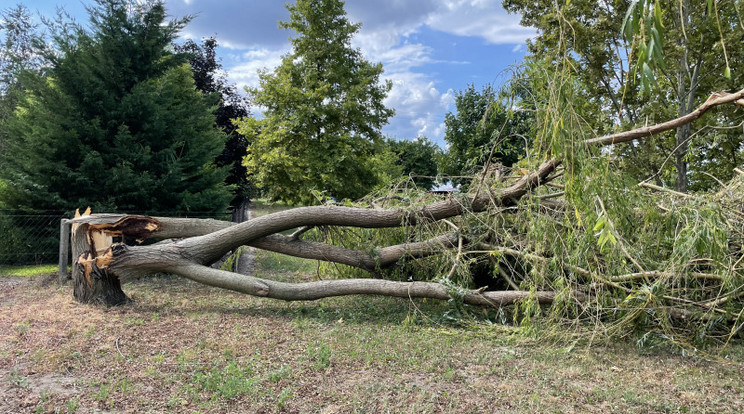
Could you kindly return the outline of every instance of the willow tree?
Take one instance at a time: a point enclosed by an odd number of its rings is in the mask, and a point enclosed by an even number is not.
[[[622,0],[579,0],[557,3],[550,0],[504,0],[503,4],[508,11],[520,13],[522,25],[537,28],[538,35],[529,41],[530,59],[559,61],[567,57],[577,69],[576,77],[581,86],[580,93],[589,104],[582,108],[585,117],[599,134],[625,129],[687,115],[708,98],[710,91],[729,90],[741,84],[744,76],[740,69],[744,55],[737,45],[744,34],[739,3],[728,1],[646,0],[629,2]],[[618,149],[626,160],[625,169],[638,179],[652,178],[657,184],[672,183],[678,191],[698,190],[717,185],[715,179],[726,180],[733,177],[733,168],[744,160],[740,147],[740,133],[733,126],[739,122],[737,113],[732,111],[708,118],[694,130],[687,124],[654,138]]]
[[[380,130],[394,112],[382,104],[392,83],[381,81],[382,65],[368,62],[358,49],[351,48],[351,41],[361,25],[349,22],[341,0],[299,0],[293,5],[287,5],[290,15],[290,21],[279,23],[282,28],[294,30],[295,36],[291,38],[292,50],[274,71],[260,73],[260,87],[249,90],[255,104],[264,107],[264,119],[247,119],[239,122],[239,132],[247,136],[255,136],[246,164],[256,183],[270,198],[295,203],[313,201],[312,189],[337,198],[357,199],[366,194],[377,182],[374,166],[374,154],[382,139]]]

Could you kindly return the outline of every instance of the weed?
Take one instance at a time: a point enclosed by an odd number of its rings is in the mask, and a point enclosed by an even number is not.
[[[454,370],[451,366],[446,368],[443,374],[443,378],[447,381],[452,381],[455,377],[455,372]]]
[[[308,345],[306,352],[307,358],[314,363],[314,367],[318,370],[325,370],[330,366],[331,350],[329,346],[323,343],[317,343],[313,342]]]
[[[98,401],[103,402],[107,401],[111,393],[112,388],[110,384],[104,383],[99,383],[99,388],[97,392],[93,395],[93,398]]]
[[[79,397],[76,396],[67,401],[65,405],[65,409],[67,414],[72,414],[76,413],[80,406],[79,403]]]
[[[291,388],[287,387],[282,389],[278,397],[277,404],[277,408],[281,409],[285,407],[288,400],[293,397],[293,392],[292,394]]]
[[[26,320],[18,323],[15,328],[17,333],[22,336],[26,334],[29,330],[31,325],[30,326],[30,322]]]
[[[175,396],[170,396],[166,404],[169,408],[175,408],[183,406],[189,403],[187,401],[181,397]]]
[[[231,360],[225,367],[221,368],[214,366],[210,371],[204,372],[199,372],[193,376],[193,382],[197,385],[204,391],[211,391],[213,400],[217,397],[221,397],[227,399],[232,399],[240,395],[250,394],[254,392],[254,387],[258,380],[253,377],[254,373],[253,369],[250,365],[240,366],[237,361]]]
[[[23,388],[27,388],[28,386],[28,379],[20,374],[17,369],[13,369],[10,373],[9,378],[10,383],[15,386],[18,387]]]
[[[66,401],[65,406],[65,413],[68,414],[73,414],[77,412],[80,407],[79,400],[79,398],[80,397],[76,396]]]
[[[40,399],[36,406],[35,405],[35,410],[34,412],[38,414],[42,414],[46,412],[46,405],[50,398],[50,391],[45,389],[41,391],[40,395]]]
[[[291,365],[285,364],[276,370],[272,371],[269,375],[269,380],[272,382],[279,382],[280,380],[288,378],[292,374],[292,370]]]
[[[124,323],[128,326],[141,326],[145,324],[145,323],[144,319],[135,317],[130,317],[132,318],[127,318]]]
[[[116,383],[116,388],[118,388],[121,393],[126,394],[132,387],[132,383],[130,379],[128,378],[124,378]]]

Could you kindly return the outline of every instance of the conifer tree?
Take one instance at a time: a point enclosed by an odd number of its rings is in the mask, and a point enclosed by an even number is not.
[[[244,203],[249,202],[254,190],[245,167],[242,162],[247,153],[249,144],[248,138],[237,131],[234,120],[250,116],[249,106],[246,98],[239,95],[234,84],[229,84],[216,54],[217,40],[213,38],[205,38],[200,45],[191,39],[180,45],[175,45],[175,50],[187,54],[193,73],[196,89],[215,101],[217,106],[215,113],[217,126],[228,135],[228,139],[223,150],[216,160],[217,166],[229,166],[230,172],[225,182],[233,187],[234,197],[230,204],[237,209]]]
[[[225,135],[215,127],[213,108],[195,88],[190,68],[183,57],[170,52],[171,43],[188,19],[166,22],[166,12],[162,2],[142,3],[128,0],[99,0],[90,10],[90,30],[75,25],[55,34],[54,50],[45,52],[51,64],[42,74],[24,73],[27,92],[4,127],[9,131],[9,149],[2,156],[5,167],[1,173],[6,186],[0,193],[0,200],[11,208],[68,210],[89,205],[99,211],[157,212],[219,212],[225,208],[230,198],[229,189],[223,184],[227,171],[214,167],[214,160],[224,146]]]

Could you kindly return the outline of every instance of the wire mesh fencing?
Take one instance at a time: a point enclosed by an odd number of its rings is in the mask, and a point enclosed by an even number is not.
[[[64,212],[31,212],[0,209],[0,266],[5,265],[15,266],[58,263],[60,251],[60,220],[72,218],[72,214]],[[232,220],[230,214],[214,214],[214,212],[188,212],[172,211],[159,213],[147,212],[149,213],[129,212],[125,214],[139,214],[152,216],[173,217],[212,218],[228,221]],[[118,212],[106,211],[105,213],[120,213]]]
[[[16,265],[49,264],[57,262],[59,247],[60,220],[70,217],[61,212],[45,212],[33,213],[8,210],[0,210],[0,265]]]

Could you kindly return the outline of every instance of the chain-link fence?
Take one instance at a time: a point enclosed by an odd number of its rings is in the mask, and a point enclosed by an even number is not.
[[[7,210],[0,209],[0,265],[17,265],[50,264],[58,263],[60,235],[60,221],[64,218],[72,218],[71,214],[63,212],[34,212]],[[151,213],[146,214],[151,216],[174,217],[213,218],[230,221],[232,217],[228,214],[216,215],[210,212],[177,212]],[[144,214],[135,212],[127,212],[127,214]]]

